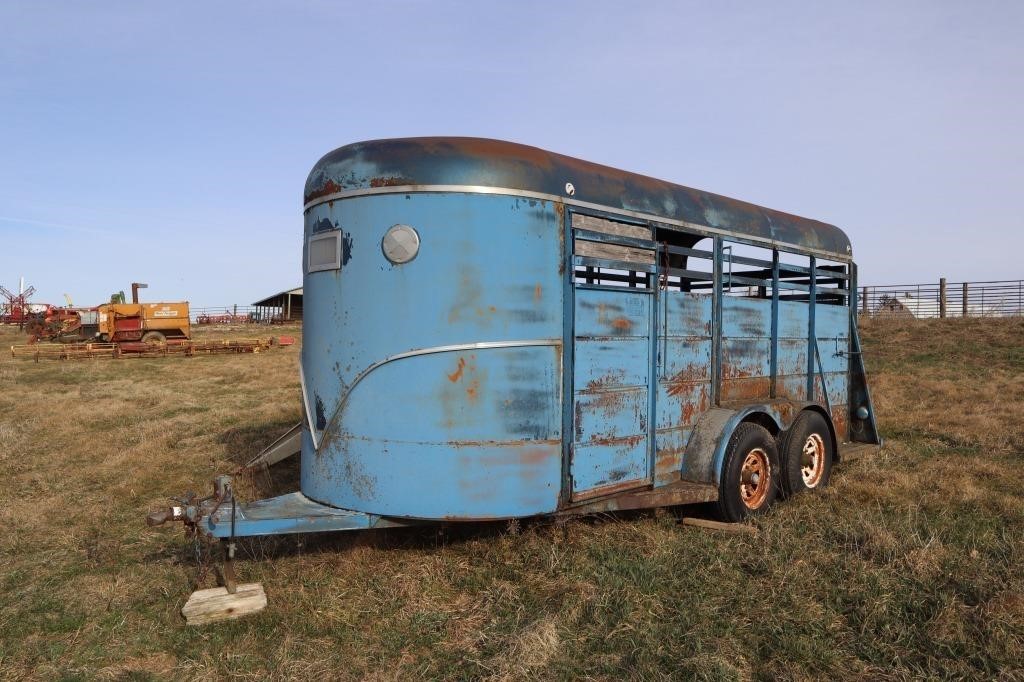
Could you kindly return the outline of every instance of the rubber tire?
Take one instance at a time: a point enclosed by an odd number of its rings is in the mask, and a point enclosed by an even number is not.
[[[780,467],[776,441],[764,427],[751,423],[741,423],[732,433],[726,450],[719,489],[718,512],[723,521],[738,522],[752,516],[763,514],[773,503],[778,496]],[[767,495],[758,508],[751,509],[743,502],[740,492],[740,478],[744,460],[748,452],[758,447],[766,453],[769,465],[769,477]]]
[[[148,331],[142,337],[141,342],[149,344],[166,343],[166,338],[164,334],[158,331]]]
[[[782,474],[781,479],[783,494],[787,497],[801,492],[816,490],[824,487],[828,484],[834,459],[834,445],[830,429],[824,416],[815,410],[806,410],[800,413],[790,428],[780,435],[779,451],[782,459]],[[802,452],[806,440],[812,433],[817,433],[825,446],[824,469],[818,482],[812,489],[806,485],[801,474]]]

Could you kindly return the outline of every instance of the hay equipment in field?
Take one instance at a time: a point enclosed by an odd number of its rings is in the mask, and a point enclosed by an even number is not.
[[[112,343],[137,342],[159,344],[168,341],[187,340],[191,338],[190,314],[188,301],[143,303],[139,301],[138,290],[149,285],[133,282],[131,286],[132,302],[126,302],[123,291],[112,295],[109,302],[90,308],[72,307],[70,297],[64,294],[69,306],[61,308],[50,307],[33,317],[29,326],[33,344],[37,340],[58,341],[63,343],[86,342]]]
[[[35,292],[34,286],[24,287],[24,277],[19,282],[19,290],[17,294],[0,285],[0,296],[3,300],[0,304],[0,324],[16,324],[22,327],[31,320],[34,315],[49,308],[49,304],[29,304],[29,299]]]
[[[277,346],[294,345],[294,337],[281,336],[261,339],[187,340],[183,339],[154,342],[137,341],[70,343],[41,343],[10,346],[12,357],[36,360],[64,360],[106,358],[114,359],[125,358],[186,357],[201,355],[258,353]]]

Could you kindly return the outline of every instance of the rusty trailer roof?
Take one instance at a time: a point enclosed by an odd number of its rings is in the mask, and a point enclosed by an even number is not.
[[[618,211],[687,228],[734,235],[756,241],[791,246],[844,260],[852,258],[848,235],[835,226],[719,195],[512,142],[472,137],[417,137],[375,140],[350,144],[332,151],[319,160],[307,178],[304,195],[306,208],[328,201],[367,193],[442,191],[492,191],[559,200],[568,204]]]

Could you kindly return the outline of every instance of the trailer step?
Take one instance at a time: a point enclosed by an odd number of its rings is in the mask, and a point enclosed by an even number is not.
[[[299,422],[245,464],[243,469],[248,470],[261,466],[268,467],[290,457],[300,453],[303,422]]]

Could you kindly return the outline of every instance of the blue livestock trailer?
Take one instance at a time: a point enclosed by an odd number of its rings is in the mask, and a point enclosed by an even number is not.
[[[518,144],[474,138],[412,138],[353,143],[331,152],[315,165],[305,185],[303,270],[304,322],[301,373],[304,409],[300,491],[271,499],[237,503],[228,478],[217,479],[214,495],[150,515],[152,523],[181,519],[214,538],[374,528],[432,521],[465,521],[576,514],[714,501],[725,520],[736,520],[765,511],[779,496],[825,486],[836,460],[879,443],[857,332],[856,275],[849,238],[835,226]]]

